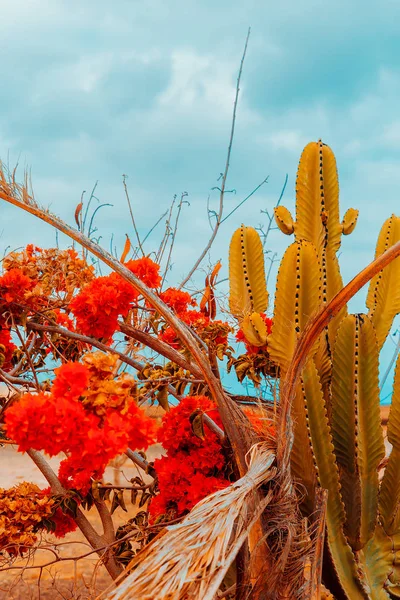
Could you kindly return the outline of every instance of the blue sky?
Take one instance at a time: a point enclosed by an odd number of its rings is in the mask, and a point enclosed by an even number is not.
[[[188,191],[190,206],[184,208],[170,282],[181,279],[201,250],[210,232],[205,212],[208,194],[216,206],[217,196],[210,191],[224,167],[238,67],[248,26],[253,28],[244,70],[228,187],[236,189],[236,195],[227,196],[228,211],[269,174],[269,182],[223,226],[209,260],[223,259],[225,269],[230,234],[242,222],[255,226],[266,221],[259,209],[273,208],[287,172],[289,180],[283,203],[293,210],[295,173],[299,156],[306,142],[320,138],[330,145],[337,156],[341,189],[341,213],[351,206],[361,209],[357,230],[342,243],[342,270],[345,282],[372,259],[378,230],[386,217],[399,211],[400,155],[400,43],[398,33],[400,3],[394,0],[323,3],[309,0],[226,2],[166,0],[116,1],[0,0],[0,50],[2,55],[0,109],[0,157],[12,166],[30,167],[37,200],[70,222],[83,190],[89,190],[98,179],[97,197],[114,205],[101,213],[98,222],[106,247],[113,232],[119,248],[130,229],[121,176],[126,175],[140,229],[143,234],[168,207],[173,195]],[[29,242],[53,246],[55,234],[46,226],[8,206],[1,205],[0,248],[21,246]],[[270,235],[270,247],[281,255],[289,240],[276,230]],[[352,303],[353,310],[364,311],[363,295]]]

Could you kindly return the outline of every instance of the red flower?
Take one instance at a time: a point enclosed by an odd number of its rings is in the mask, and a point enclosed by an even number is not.
[[[146,285],[151,288],[157,288],[161,283],[162,279],[159,274],[160,266],[154,262],[148,257],[141,257],[143,258],[128,261],[125,265],[128,269],[142,281]]]
[[[156,435],[154,422],[137,406],[132,398],[124,403],[123,416],[116,408],[106,408],[101,417],[94,414],[79,401],[79,397],[85,390],[88,384],[88,368],[78,363],[68,363],[57,369],[57,375],[51,394],[26,394],[5,411],[5,420],[8,436],[19,444],[19,451],[24,451],[30,448],[41,450],[52,456],[62,452],[67,453],[67,457],[61,464],[59,474],[65,487],[72,487],[88,493],[92,478],[100,480],[108,463],[116,456],[125,452],[129,446],[139,449],[146,449],[150,443],[154,443]]]
[[[52,392],[56,398],[63,397],[73,400],[77,400],[82,394],[87,387],[89,379],[89,370],[86,366],[76,362],[68,362],[54,370],[56,377],[53,384]]]
[[[168,514],[171,510],[175,516],[179,516],[190,510],[198,502],[203,498],[213,492],[229,485],[229,481],[224,475],[226,460],[220,438],[214,433],[207,429],[205,439],[201,439],[194,435],[189,418],[197,408],[207,412],[219,425],[222,425],[214,403],[204,396],[184,397],[178,406],[174,407],[163,416],[163,424],[159,432],[158,439],[167,451],[167,455],[155,461],[154,466],[157,472],[160,494],[151,500],[150,513],[153,517]]]
[[[53,533],[57,538],[63,538],[66,534],[74,531],[77,529],[77,525],[73,517],[69,515],[64,513],[61,508],[57,508],[54,514],[51,518],[55,525],[55,529]]]
[[[74,326],[73,322],[65,313],[60,311],[59,309],[55,309],[54,312],[56,316],[56,323],[61,326],[66,328],[71,331],[74,331]]]
[[[162,301],[166,303],[169,307],[173,309],[177,315],[181,315],[187,311],[189,305],[194,306],[198,303],[191,297],[189,293],[171,287],[160,293],[160,297]]]
[[[17,347],[15,345],[12,341],[10,333],[10,330],[6,329],[0,329],[0,364],[2,369],[6,371],[11,369],[12,367],[11,361],[14,351]],[[1,364],[2,355],[4,357],[4,361],[2,365]]]
[[[173,328],[171,327],[167,327],[158,336],[160,340],[168,344],[173,348],[178,349],[180,348],[180,343],[178,338]]]
[[[23,274],[21,270],[16,268],[12,268],[0,277],[0,297],[8,303],[17,302],[22,303],[26,294],[31,291],[36,284],[36,282],[31,280],[30,278]]]
[[[83,334],[90,336],[109,339],[115,332],[118,328],[118,319],[119,315],[126,316],[130,308],[130,304],[137,298],[137,293],[133,286],[114,273],[111,275],[94,279],[73,299],[70,305],[70,309],[76,317],[77,327]]]

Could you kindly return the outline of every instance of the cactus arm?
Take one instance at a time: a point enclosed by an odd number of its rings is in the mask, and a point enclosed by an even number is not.
[[[379,364],[377,343],[374,328],[368,317],[359,315],[349,315],[343,319],[339,328],[333,354],[332,397],[332,430],[335,453],[339,469],[342,493],[347,515],[345,530],[350,544],[355,551],[361,549],[372,536],[376,525],[378,494],[378,466],[385,453],[380,421],[379,402]]]
[[[324,235],[324,230],[321,219],[321,186],[323,189],[323,168],[321,165],[320,144],[312,141],[304,149],[300,158],[296,181],[296,241],[307,240],[311,242],[318,248],[323,245]]]
[[[274,208],[274,215],[276,223],[280,230],[286,235],[290,235],[294,232],[295,226],[292,216],[289,210],[283,206],[278,206]]]
[[[371,600],[386,600],[390,598],[388,591],[390,584],[389,576],[392,569],[393,552],[392,549],[392,541],[385,533],[378,523],[373,537],[369,541],[363,550],[357,553],[356,557],[361,568],[367,585],[369,589],[369,594],[368,598]]]
[[[313,242],[317,249],[327,246],[335,251],[340,247],[341,226],[339,219],[339,187],[335,157],[331,149],[320,141],[309,143],[304,149],[300,159],[296,183],[296,240],[305,239]]]
[[[349,208],[346,212],[343,218],[342,223],[342,231],[344,235],[348,235],[352,233],[356,226],[358,218],[359,212],[358,210],[353,208]]]
[[[326,303],[330,301],[343,287],[343,282],[340,271],[338,260],[336,254],[331,249],[327,248],[325,252],[326,278],[326,294],[324,299]],[[331,319],[328,325],[328,337],[330,349],[332,351],[334,344],[338,328],[340,323],[347,313],[347,307],[343,306],[336,316]]]
[[[319,485],[328,491],[326,518],[328,547],[341,585],[346,597],[350,600],[359,600],[367,597],[358,578],[353,552],[347,542],[343,530],[343,526],[345,518],[344,508],[340,493],[339,476],[334,454],[331,433],[328,421],[321,387],[317,371],[313,361],[309,359],[303,371],[303,378],[311,443],[315,462],[317,466],[317,474]]]
[[[379,507],[383,526],[387,534],[391,535],[398,531],[400,524],[400,417],[400,355],[397,360],[393,388],[392,402],[389,417],[387,429],[388,439],[393,446],[385,472],[382,480],[379,501]]]
[[[317,484],[317,477],[315,461],[312,449],[311,435],[309,430],[307,409],[306,394],[303,380],[301,380],[295,395],[292,409],[293,419],[293,444],[291,454],[291,467],[293,476],[296,481],[300,482],[301,486],[305,493],[302,499],[302,506],[308,515],[314,511],[315,491]]]
[[[241,323],[241,327],[244,334],[249,343],[255,346],[260,347],[265,345],[267,341],[267,330],[265,322],[262,318],[259,313],[253,313],[250,315],[246,315]]]
[[[229,253],[229,273],[230,289],[229,304],[231,313],[238,318],[243,318],[244,315],[252,312],[256,312],[260,313],[266,310],[268,303],[268,293],[266,288],[266,284],[263,249],[261,240],[256,230],[250,227],[246,227],[242,225],[232,236]]]
[[[379,349],[381,348],[390,330],[395,315],[400,312],[400,258],[395,260],[383,271],[375,275],[371,281],[368,292],[366,304],[369,310],[369,314],[375,327],[377,335]],[[383,254],[387,249],[400,240],[400,217],[392,215],[383,225],[378,238],[375,256],[376,258]]]
[[[320,269],[315,248],[310,242],[302,241],[288,247],[281,262],[278,274],[276,290],[274,318],[272,332],[268,338],[268,347],[271,360],[280,367],[282,378],[287,369],[294,351],[299,334],[304,328],[309,318],[318,310],[320,302]]]

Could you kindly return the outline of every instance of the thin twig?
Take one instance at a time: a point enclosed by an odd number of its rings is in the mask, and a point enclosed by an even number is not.
[[[219,205],[219,209],[216,222],[211,236],[206,246],[192,268],[179,287],[182,288],[191,278],[203,260],[212,245],[217,234],[222,221],[224,202],[225,188],[229,170],[231,154],[235,129],[238,100],[240,89],[240,82],[249,39],[251,30],[249,27],[246,39],[244,49],[241,60],[237,81],[233,111],[230,136],[225,168],[221,181]]]
[[[268,182],[269,176],[267,176],[263,181],[254,188],[250,194],[249,194],[238,204],[236,206],[231,212],[222,219],[220,224],[224,223],[229,217],[233,214],[251,197],[266,183]]]
[[[40,452],[31,449],[27,451],[27,453],[45,477],[50,485],[53,492],[57,494],[65,494],[66,491],[61,484],[57,476]],[[97,533],[81,510],[77,509],[75,521],[85,537],[94,549],[104,547],[104,539]],[[114,579],[121,573],[122,569],[115,561],[113,557],[107,556],[109,557],[105,557],[104,563],[111,577]],[[96,550],[100,557],[103,555],[103,552]]]
[[[73,332],[63,327],[50,325],[43,325],[33,322],[28,321],[26,327],[30,329],[37,331],[58,333],[58,334],[68,338],[76,340],[82,343],[85,343],[108,353],[117,354],[122,361],[139,371],[143,368],[143,364],[131,358],[122,352],[119,351],[104,344],[96,339]]]
[[[167,209],[156,222],[150,229],[144,238],[142,242],[142,246],[143,245],[150,235],[162,220],[168,213],[168,211]]]
[[[166,278],[170,263],[173,249],[176,237],[178,226],[180,216],[182,208],[183,202],[184,197],[188,196],[187,192],[183,192],[180,201],[178,205],[178,209],[173,232],[172,233],[171,243],[165,268],[161,285],[161,289],[163,286]]]
[[[145,255],[144,252],[137,228],[132,208],[128,190],[126,183],[126,177],[127,177],[124,173],[123,178],[123,184],[128,205],[130,213],[133,226],[137,240],[139,248],[143,256]]]

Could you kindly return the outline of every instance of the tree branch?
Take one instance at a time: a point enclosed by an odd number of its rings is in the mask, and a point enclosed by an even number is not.
[[[108,572],[113,579],[116,579],[122,571],[122,568],[118,565],[113,557],[106,554],[98,549],[104,547],[104,541],[95,530],[80,509],[78,509],[75,521],[86,539],[97,552],[100,557],[104,558],[104,564]],[[52,491],[56,494],[65,494],[66,491],[61,484],[57,476],[40,452],[30,449],[27,453],[42,473],[50,485]]]
[[[146,346],[190,372],[197,378],[203,379],[202,372],[197,365],[186,360],[184,356],[175,349],[157,338],[152,336],[148,333],[135,328],[119,320],[119,325],[121,332]]]

